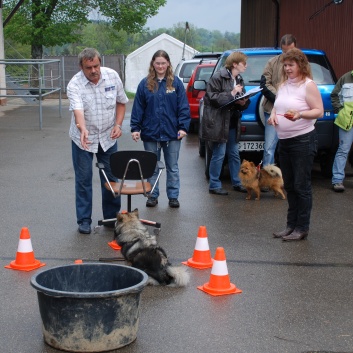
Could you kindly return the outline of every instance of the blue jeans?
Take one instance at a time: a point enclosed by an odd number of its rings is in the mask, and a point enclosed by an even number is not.
[[[339,145],[335,157],[332,170],[333,174],[332,180],[332,184],[341,183],[343,182],[345,175],[345,168],[347,159],[351,146],[353,142],[353,128],[348,131],[342,130],[344,129],[339,128]]]
[[[274,126],[272,125],[267,124],[267,120],[269,119],[270,115],[269,113],[264,112],[265,118],[265,139],[263,157],[263,166],[269,165],[270,164],[274,164],[274,160],[275,152],[278,140],[277,132],[276,131]]]
[[[178,165],[179,153],[181,144],[181,140],[171,140],[173,141],[157,142],[144,142],[144,147],[146,151],[150,151],[154,152],[157,156],[158,161],[162,160],[161,159],[161,150],[163,150],[164,159],[166,168],[166,190],[168,199],[178,199],[179,195],[180,186],[179,169]],[[153,187],[158,175],[158,168],[156,168],[153,177],[147,180],[149,181]],[[151,196],[155,198],[159,198],[159,182],[158,182]]]
[[[316,131],[314,130],[306,134],[291,138],[279,140],[279,159],[284,181],[284,187],[287,193],[288,204],[287,219],[287,227],[301,231],[309,231],[312,202],[311,173],[314,159],[317,149],[318,143]]]
[[[229,129],[229,135],[227,143],[218,143],[216,142],[212,143],[212,157],[210,162],[209,171],[209,189],[212,190],[221,188],[222,184],[220,180],[220,176],[224,159],[226,154],[228,159],[228,164],[231,180],[233,186],[240,186],[241,182],[238,175],[240,170],[241,160],[239,154],[238,143],[236,140],[236,129]]]
[[[95,154],[81,149],[72,141],[72,157],[75,174],[76,211],[77,223],[88,222],[90,225],[92,221],[92,178],[93,172],[92,167],[93,155]],[[103,175],[100,173],[102,200],[102,207],[104,219],[116,218],[116,213],[120,211],[121,203],[120,197],[114,198],[111,192],[104,187],[105,180]],[[102,149],[100,145],[96,154],[97,162],[104,164],[106,174],[110,181],[117,181],[117,179],[112,175],[110,167],[110,155],[117,151],[117,143],[105,152]]]

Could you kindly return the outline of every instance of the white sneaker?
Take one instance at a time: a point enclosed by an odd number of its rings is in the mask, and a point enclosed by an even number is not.
[[[335,183],[337,184],[333,184],[333,190],[336,192],[344,192],[345,188],[343,184],[344,183]]]

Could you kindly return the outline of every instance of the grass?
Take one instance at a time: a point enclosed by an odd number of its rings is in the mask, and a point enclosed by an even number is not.
[[[125,92],[128,98],[130,99],[134,99],[135,97],[135,93],[129,92],[125,91],[127,92]]]

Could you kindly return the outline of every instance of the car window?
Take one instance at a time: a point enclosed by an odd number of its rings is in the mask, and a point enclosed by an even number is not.
[[[257,86],[260,84],[261,76],[266,65],[269,59],[270,59],[274,56],[272,55],[261,55],[257,56],[253,55],[254,56],[248,56],[247,59],[247,68],[245,72],[241,74],[244,80],[245,85],[248,86]]]
[[[260,83],[261,76],[266,65],[269,59],[270,59],[275,55],[248,55],[247,62],[248,66],[246,71],[242,75],[244,82],[246,86],[258,86]],[[331,70],[329,64],[326,60],[324,55],[313,55],[307,54],[307,56],[311,66],[313,76],[313,80],[318,84],[326,84],[335,85],[335,79],[332,75],[332,68]],[[219,70],[225,63],[226,58],[224,55],[217,64],[216,70]]]
[[[201,67],[203,68],[199,68],[199,71],[198,69],[195,76],[195,80],[203,80],[207,83],[213,71],[213,67]]]
[[[193,72],[195,68],[198,64],[198,62],[194,62],[196,63],[185,63],[184,66],[183,64],[179,73],[179,77],[182,78],[189,78],[191,77]]]
[[[333,85],[335,84],[335,80],[332,76],[331,71],[328,64],[323,55],[312,55],[308,54],[307,56],[310,63],[313,76],[313,80],[318,84],[328,84]]]

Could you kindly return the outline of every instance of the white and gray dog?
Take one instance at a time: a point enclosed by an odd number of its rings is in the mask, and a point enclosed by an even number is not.
[[[117,243],[122,247],[121,252],[124,257],[132,266],[142,270],[149,276],[149,280],[148,284],[155,285],[166,285],[174,287],[181,287],[186,286],[189,281],[189,274],[186,268],[179,266],[172,266],[168,260],[165,250],[158,245],[155,236],[149,233],[147,227],[140,223],[138,209],[136,209],[129,213],[118,213],[114,233],[114,237]]]

